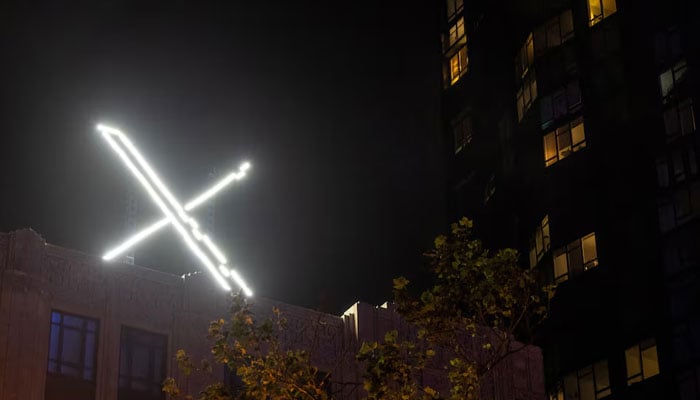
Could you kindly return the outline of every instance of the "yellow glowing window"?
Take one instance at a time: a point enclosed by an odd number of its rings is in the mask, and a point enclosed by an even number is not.
[[[554,283],[560,283],[569,279],[572,273],[577,274],[598,266],[597,249],[594,231],[585,236],[572,242],[565,246],[558,249],[553,252],[553,277]]]
[[[449,39],[448,46],[450,47],[454,45],[461,38],[465,35],[464,24],[464,17],[460,17],[455,24],[450,27],[449,34]]]
[[[652,377],[660,373],[656,344],[655,340],[651,339],[632,346],[625,351],[625,355],[627,374],[627,384],[630,385]]]
[[[574,152],[578,151],[586,147],[586,141],[583,121],[580,117],[575,120],[558,128],[544,136],[543,141],[545,166],[550,166],[558,161],[569,156]]]
[[[617,11],[616,4],[616,0],[588,0],[589,20],[589,25],[592,26],[598,23],[604,19],[608,17]]]
[[[450,80],[451,84],[456,83],[463,74],[466,73],[468,66],[468,59],[467,50],[466,46],[462,46],[450,59]]]

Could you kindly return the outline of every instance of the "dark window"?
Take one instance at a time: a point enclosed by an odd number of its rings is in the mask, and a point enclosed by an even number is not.
[[[664,111],[664,122],[667,139],[668,141],[680,135],[687,135],[695,131],[696,125],[695,126],[694,115],[692,100],[688,99],[676,105],[673,105]]]
[[[665,104],[672,100],[680,88],[682,83],[686,79],[687,66],[685,60],[680,60],[672,67],[662,72],[659,76],[659,83],[662,100]]]
[[[547,50],[554,47],[558,46],[567,40],[571,38],[574,34],[572,13],[570,9],[566,11],[535,29],[533,33],[534,41],[534,52],[535,56],[539,56]]]
[[[681,56],[682,52],[680,32],[674,27],[656,34],[655,41],[655,57],[658,65],[667,64],[676,60]]]
[[[661,231],[665,233],[679,225],[683,224],[700,213],[700,183],[696,182],[687,187],[687,186],[678,187],[670,196],[664,196],[658,199],[658,204],[659,226]]]
[[[148,400],[164,398],[161,388],[166,372],[167,336],[122,326],[121,338],[120,359],[118,389],[118,400]]]
[[[547,96],[542,97],[540,103],[541,125],[542,129],[546,129],[551,126],[553,122],[560,118],[578,113],[581,109],[582,102],[580,88],[577,81],[572,81],[564,87]]]
[[[65,313],[58,311],[52,311],[50,332],[46,390],[45,399],[91,399],[95,397],[95,374],[97,350],[98,321],[94,319]]]
[[[454,142],[454,151],[456,155],[458,153],[462,150],[470,143],[473,137],[473,130],[472,121],[471,117],[467,116],[463,116],[458,118],[452,123],[452,127]]]

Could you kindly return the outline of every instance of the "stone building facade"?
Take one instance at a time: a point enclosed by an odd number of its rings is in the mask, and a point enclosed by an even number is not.
[[[213,289],[208,274],[181,277],[130,264],[105,264],[97,257],[49,244],[31,229],[25,229],[7,233],[0,233],[0,400],[63,399],[162,399],[160,384],[165,376],[173,376],[191,392],[196,392],[204,382],[196,378],[186,379],[180,375],[173,357],[177,349],[185,349],[197,359],[210,355],[206,334],[208,322],[226,315],[228,295]],[[377,308],[359,301],[339,317],[263,298],[254,301],[256,315],[263,315],[277,306],[290,323],[281,340],[290,347],[310,349],[313,360],[320,370],[331,373],[333,382],[347,382],[346,386],[334,383],[332,389],[337,399],[358,399],[362,397],[361,385],[362,375],[353,356],[363,341],[380,340],[387,331],[396,329],[403,334],[410,334],[411,329],[388,304]],[[484,389],[485,398],[536,400],[544,399],[542,357],[539,348],[529,347],[507,359],[496,368]],[[224,370],[215,370],[214,375],[224,380]],[[440,379],[440,371],[434,371],[429,379]]]

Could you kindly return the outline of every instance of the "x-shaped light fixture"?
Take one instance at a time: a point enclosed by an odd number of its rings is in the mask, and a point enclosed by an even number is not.
[[[103,260],[111,260],[123,253],[136,244],[169,224],[179,233],[187,246],[192,252],[212,274],[221,287],[228,291],[232,290],[226,278],[231,278],[247,296],[251,296],[252,292],[237,272],[227,266],[227,260],[225,256],[209,237],[200,231],[197,221],[187,213],[205,202],[234,181],[242,179],[250,167],[248,162],[243,163],[237,172],[229,174],[210,188],[197,196],[183,206],[177,201],[126,135],[117,129],[103,125],[97,125],[97,129],[148,193],[151,198],[164,214],[164,218],[139,232],[103,256]],[[212,259],[216,260],[218,267],[213,263]]]

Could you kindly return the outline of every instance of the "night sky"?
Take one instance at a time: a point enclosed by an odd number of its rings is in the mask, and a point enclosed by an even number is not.
[[[67,8],[60,2],[4,2],[0,7],[0,231],[31,227],[51,243],[98,255],[125,237],[125,198],[131,187],[139,205],[135,226],[144,227],[162,216],[94,129],[96,122],[110,123],[124,130],[147,157],[176,196],[183,202],[208,186],[211,170],[224,174],[246,159],[254,164],[248,179],[216,197],[213,237],[257,294],[338,314],[358,299],[377,304],[391,297],[391,277],[414,272],[422,261],[421,255],[444,225],[444,188],[439,137],[440,49],[437,12],[434,2],[316,1],[231,1],[218,5],[199,2],[85,2],[89,6]],[[136,263],[177,274],[197,269],[195,261],[172,230],[167,228],[136,249]],[[205,206],[192,214],[202,222],[207,214]]]

